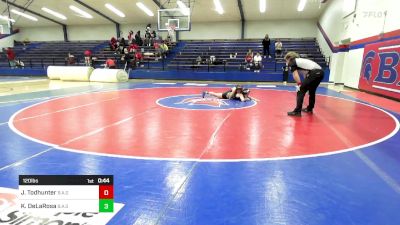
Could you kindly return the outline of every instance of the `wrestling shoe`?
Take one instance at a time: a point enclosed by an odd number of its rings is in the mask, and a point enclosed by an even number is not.
[[[294,116],[301,117],[301,112],[291,111],[292,112],[288,112],[287,115],[290,116]]]
[[[202,98],[206,98],[204,97],[209,93],[207,91],[203,91],[202,94]]]
[[[302,108],[302,112],[309,113],[309,114],[313,114],[313,110],[309,110],[308,108],[304,108],[303,110]]]

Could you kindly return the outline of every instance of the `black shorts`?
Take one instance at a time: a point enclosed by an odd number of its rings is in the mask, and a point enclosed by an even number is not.
[[[228,99],[228,94],[232,91],[227,91],[223,93],[222,94],[222,98],[224,99]]]

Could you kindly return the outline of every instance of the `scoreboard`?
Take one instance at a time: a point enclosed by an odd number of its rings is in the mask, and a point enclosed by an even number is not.
[[[113,175],[20,175],[19,177],[18,204],[21,211],[48,212],[83,212],[110,213],[114,212],[114,196]]]

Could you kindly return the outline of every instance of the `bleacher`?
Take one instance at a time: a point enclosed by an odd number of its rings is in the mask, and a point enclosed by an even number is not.
[[[18,43],[14,46],[14,50],[18,59],[25,63],[25,67],[34,68],[45,68],[50,65],[58,65],[62,66],[66,65],[66,60],[68,53],[74,54],[78,65],[83,65],[84,61],[83,56],[84,51],[88,49],[92,50],[99,46],[104,45],[105,41],[75,41],[71,42],[55,41],[50,42],[32,42],[28,44]],[[9,67],[7,60],[0,60],[0,68]]]
[[[160,66],[161,62],[159,59],[161,57],[156,57],[156,52],[153,46],[139,46],[140,49],[143,55],[143,64],[146,68],[157,69],[161,69],[162,65],[161,64]],[[124,66],[122,62],[121,61],[121,56],[119,56],[114,52],[116,51],[110,49],[108,45],[101,49],[100,51],[96,52],[95,57],[97,58],[96,63],[96,65],[98,65],[105,62],[106,59],[110,58],[115,59],[118,65],[118,68],[124,68]],[[174,48],[176,44],[174,43],[170,43],[172,44],[167,44],[169,48],[170,51]],[[128,46],[128,42],[126,42],[126,46]]]
[[[238,40],[233,41],[229,40],[230,41],[188,41],[182,51],[177,54],[173,60],[169,63],[168,67],[172,69],[184,70],[185,69],[198,70],[202,71],[239,70],[244,62],[245,55],[250,48],[255,53],[260,51],[262,55],[263,48],[260,40],[248,40],[244,41]],[[315,39],[312,38],[308,39],[281,39],[284,48],[283,55],[289,51],[297,51],[302,57],[306,57],[315,61],[322,66],[326,66],[325,58],[320,51],[319,47]],[[275,58],[274,40],[272,41],[270,50],[273,58],[268,58],[263,60],[263,72],[274,72],[281,69],[281,67],[284,63],[283,58]],[[212,65],[203,62],[199,65],[196,64],[196,57],[201,56],[202,60],[209,59],[212,55],[222,62],[218,65]],[[235,54],[237,54],[235,59],[230,56]]]
[[[244,70],[243,66],[246,53],[250,48],[254,52],[262,52],[262,45],[260,40],[228,40],[224,41],[187,41],[183,48],[178,48],[174,51],[175,45],[169,45],[171,52],[176,52],[176,54],[170,54],[168,58],[164,61],[155,56],[155,49],[151,46],[139,46],[142,52],[144,57],[143,63],[144,69],[161,70],[167,69],[172,70],[212,71],[239,71]],[[97,58],[94,62],[94,67],[99,67],[103,65],[106,59],[111,58],[116,59],[119,68],[125,68],[119,57],[113,50],[109,50],[108,41],[81,41],[65,42],[55,41],[53,42],[32,42],[26,45],[19,43],[15,45],[14,50],[18,58],[24,62],[26,68],[45,68],[50,65],[58,65],[62,66],[67,65],[66,58],[69,52],[75,56],[76,60],[76,65],[84,65],[84,58],[83,54],[86,49],[92,50],[93,56]],[[289,51],[295,51],[299,53],[304,57],[310,58],[325,67],[326,62],[315,39],[281,39],[284,49],[282,56]],[[284,64],[283,58],[275,58],[274,41],[271,42],[271,53],[274,57],[263,59],[263,66],[262,73],[281,73],[281,68]],[[217,65],[208,64],[205,60],[210,58],[213,54],[220,63]],[[0,62],[0,67],[5,68],[9,67],[5,56]],[[197,65],[196,58],[200,55],[203,61],[200,65]],[[230,56],[237,54],[235,58]]]
[[[52,42],[32,42],[25,45],[19,42],[15,44],[14,48],[13,48],[16,54],[16,59],[20,59],[25,64],[25,68],[45,68],[50,65],[64,66],[68,64],[66,60],[68,53],[70,53],[75,56],[76,62],[74,65],[84,65],[84,51],[88,49],[92,51],[93,57],[97,58],[93,61],[94,67],[101,67],[105,62],[109,58],[115,59],[119,68],[125,68],[120,59],[122,56],[118,56],[114,51],[109,49],[108,41],[81,41],[61,42],[56,41]],[[153,69],[157,67],[161,68],[162,67],[161,63],[155,55],[155,49],[151,46],[139,46],[144,56],[143,63],[147,68],[149,67]],[[10,68],[5,55],[0,62],[0,68]],[[169,44],[170,51],[176,44]]]

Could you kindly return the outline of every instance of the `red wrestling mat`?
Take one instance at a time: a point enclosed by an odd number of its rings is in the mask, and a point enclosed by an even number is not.
[[[14,115],[9,125],[20,134],[28,138],[63,149],[96,154],[116,155],[126,157],[195,159],[208,160],[251,160],[271,158],[303,157],[330,154],[350,150],[379,142],[394,134],[397,130],[397,120],[392,116],[379,109],[359,103],[332,97],[318,95],[314,115],[303,114],[300,118],[287,117],[286,112],[294,109],[295,93],[286,91],[253,89],[251,95],[260,100],[257,104],[241,108],[242,103],[229,101],[222,104],[233,104],[237,109],[220,109],[213,99],[208,100],[213,104],[209,110],[189,110],[197,104],[199,94],[205,88],[189,87],[173,88],[137,89],[86,94],[47,101],[24,109]],[[188,95],[189,103],[186,109],[170,108],[159,105],[157,101],[166,97]],[[211,88],[211,90],[221,92],[227,88]],[[170,102],[172,108],[178,103]]]

